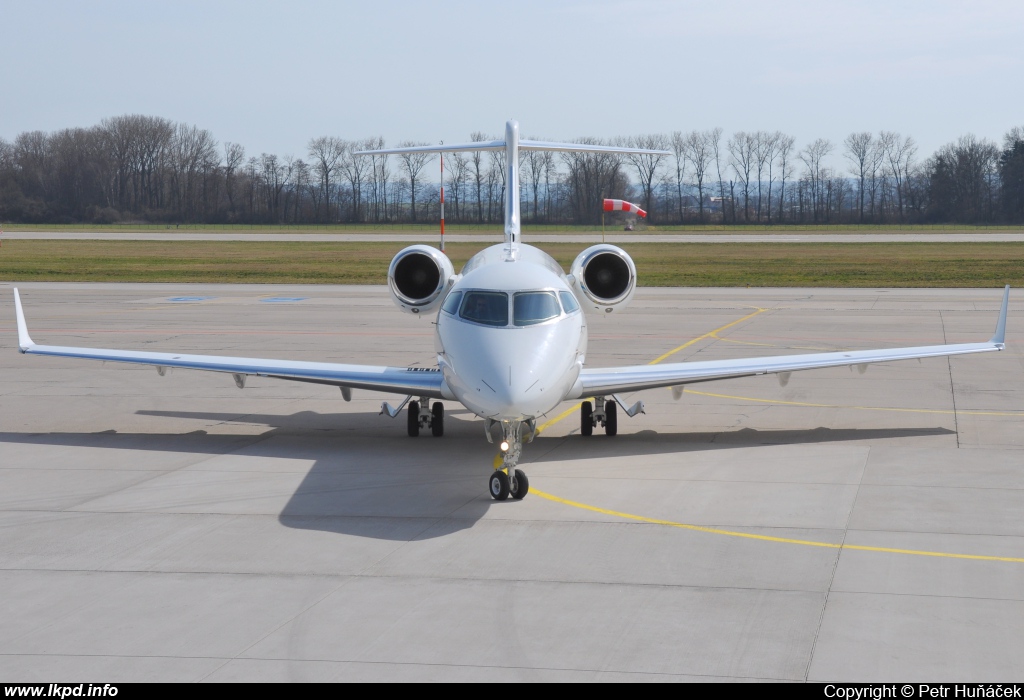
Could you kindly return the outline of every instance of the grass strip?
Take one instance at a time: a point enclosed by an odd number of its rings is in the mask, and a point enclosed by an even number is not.
[[[669,243],[641,243],[624,245],[636,263],[641,286],[982,287],[1024,284],[1024,243],[971,243]],[[401,243],[193,241],[186,242],[134,241],[7,240],[0,248],[0,279],[13,282],[26,281],[384,284],[389,261],[405,245]],[[565,269],[585,246],[577,243],[553,243],[537,245],[555,258]],[[483,246],[461,242],[445,247],[457,270]]]
[[[151,223],[79,224],[32,224],[0,222],[0,229],[10,232],[38,232],[153,233],[226,233],[285,234],[348,233],[371,234],[438,234],[437,222],[421,224],[403,223],[371,224],[155,224]],[[671,233],[676,234],[791,234],[798,233],[803,235],[844,233],[857,234],[886,233],[890,234],[911,233],[1024,233],[1024,226],[1017,224],[986,225],[948,224],[691,224],[650,225],[641,222],[634,233],[641,234]],[[601,225],[547,224],[528,224],[523,224],[523,233],[568,234],[601,234]],[[496,234],[500,240],[503,229],[502,223],[448,223],[446,227],[447,233],[466,234]],[[609,223],[605,229],[608,234],[623,234],[621,223]]]

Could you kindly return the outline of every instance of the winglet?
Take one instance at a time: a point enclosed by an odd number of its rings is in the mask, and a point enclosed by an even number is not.
[[[35,344],[29,336],[20,299],[18,288],[14,288],[14,297],[16,309],[16,316],[18,329],[19,343],[19,348],[22,353],[26,353]]]
[[[1008,307],[1008,301],[1010,285],[1006,285],[1005,288],[999,316],[994,336],[991,338],[990,343],[1000,346],[1001,350],[1004,343],[1006,319]]]

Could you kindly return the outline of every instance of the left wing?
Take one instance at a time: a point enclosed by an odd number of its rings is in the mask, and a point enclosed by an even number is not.
[[[413,367],[407,368],[234,357],[38,345],[33,342],[28,332],[18,290],[14,289],[20,353],[150,365],[160,368],[179,368],[212,371],[234,374],[237,385],[244,386],[244,377],[250,375],[393,393],[435,398],[453,398],[438,369]]]
[[[783,374],[796,371],[850,365],[864,365],[872,363],[921,358],[1000,351],[1004,349],[1004,341],[1009,289],[1008,284],[1005,289],[994,336],[987,342],[925,346],[877,350],[850,351],[767,357],[608,368],[583,369],[569,398],[580,398],[707,381],[765,374]]]

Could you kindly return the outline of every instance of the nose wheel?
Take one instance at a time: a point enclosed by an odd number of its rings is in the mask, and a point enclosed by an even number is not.
[[[521,469],[514,469],[511,478],[501,469],[494,471],[490,477],[488,483],[489,492],[494,500],[503,501],[510,497],[516,500],[520,500],[525,497],[529,490],[529,479]]]
[[[528,438],[532,440],[535,430],[531,421],[509,421],[501,423],[503,435],[502,446],[502,461],[500,467],[496,463],[494,472],[489,476],[488,487],[489,493],[494,500],[503,501],[510,496],[518,501],[524,498],[529,491],[529,481],[525,473],[516,467],[522,448],[522,431],[524,424],[529,432]]]

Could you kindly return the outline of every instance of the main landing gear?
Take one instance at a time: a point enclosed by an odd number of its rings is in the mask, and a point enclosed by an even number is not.
[[[421,398],[421,401],[409,401],[407,409],[407,428],[409,437],[417,437],[421,429],[430,428],[433,437],[442,437],[444,432],[444,410],[442,402],[435,402],[431,408],[428,398]]]
[[[595,426],[600,425],[604,427],[606,435],[614,437],[617,433],[617,406],[614,400],[605,401],[604,397],[596,397],[595,401],[598,408],[595,411],[594,404],[589,401],[581,402],[581,435],[586,436],[592,435]]]
[[[612,395],[611,399],[607,400],[603,396],[595,397],[594,402],[588,401],[581,402],[581,436],[591,436],[595,426],[600,425],[604,427],[606,435],[614,437],[617,433],[617,408],[621,407],[624,413],[631,418],[640,413],[645,413],[643,401],[638,401],[631,406],[627,406],[618,395]]]
[[[500,445],[502,462],[496,466],[488,481],[488,490],[494,500],[503,501],[510,497],[517,500],[524,498],[529,490],[529,481],[527,475],[520,469],[516,468],[522,449],[522,444],[532,442],[536,432],[536,425],[534,420],[517,421],[504,421],[500,422],[503,437]],[[488,420],[485,428],[488,441],[492,441],[490,430],[496,422]]]
[[[392,407],[386,402],[382,403],[381,412],[393,418],[397,417],[402,410],[407,404],[407,429],[410,437],[417,437],[421,429],[430,428],[433,437],[441,437],[444,432],[444,410],[442,402],[435,402],[431,408],[427,397],[421,397],[419,401],[413,401],[410,395],[403,402],[396,407]]]

